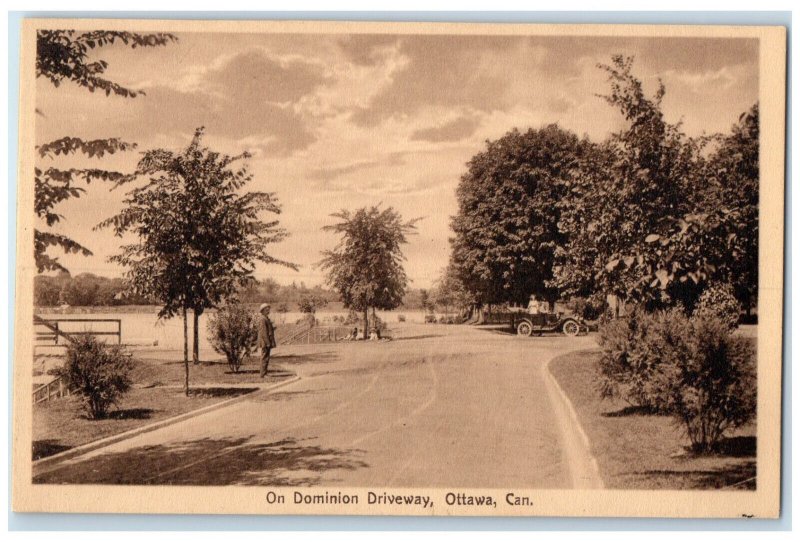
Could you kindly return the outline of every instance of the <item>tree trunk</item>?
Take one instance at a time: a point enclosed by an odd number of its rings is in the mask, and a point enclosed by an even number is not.
[[[186,396],[190,395],[189,394],[189,368],[188,341],[188,320],[186,307],[183,307],[183,325],[184,347],[184,360],[185,374],[184,391]]]
[[[363,317],[364,315],[364,335],[363,340],[368,340],[369,334],[368,325],[369,327],[369,317],[368,313],[369,311],[369,307],[365,307]]]
[[[199,316],[200,314],[197,309],[193,309],[193,363],[198,365],[199,361]]]

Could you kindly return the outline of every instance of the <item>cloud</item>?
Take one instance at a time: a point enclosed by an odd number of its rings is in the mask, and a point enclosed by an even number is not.
[[[385,167],[400,166],[406,164],[403,158],[405,153],[397,152],[388,154],[384,160],[362,160],[347,164],[337,166],[312,168],[307,175],[312,179],[315,179],[327,182],[332,180],[368,169],[380,167]]]
[[[409,138],[413,141],[426,141],[431,142],[458,141],[463,139],[472,135],[480,124],[479,119],[475,116],[465,116],[453,120],[441,125],[414,131]]]

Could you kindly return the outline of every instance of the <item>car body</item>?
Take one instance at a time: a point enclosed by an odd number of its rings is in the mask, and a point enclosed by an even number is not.
[[[541,313],[537,314],[519,313],[513,313],[511,319],[511,327],[515,330],[517,334],[522,336],[541,335],[544,333],[559,332],[569,336],[576,336],[584,333],[588,333],[589,327],[581,317],[571,313]]]

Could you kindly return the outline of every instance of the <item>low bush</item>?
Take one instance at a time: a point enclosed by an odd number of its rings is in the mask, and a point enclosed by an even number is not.
[[[603,315],[606,305],[605,300],[597,297],[573,297],[567,302],[566,306],[568,310],[586,320],[593,321],[597,320]]]
[[[402,314],[399,314],[397,318],[398,318],[398,322],[405,322],[406,320],[406,316]]]
[[[675,310],[658,313],[648,313],[642,310],[635,310],[629,316],[612,320],[599,327],[599,343],[603,350],[600,360],[599,390],[603,397],[619,396],[635,406],[662,413],[668,410],[670,379],[668,366],[684,354],[682,338],[691,333],[691,324],[681,311]]]
[[[700,296],[694,310],[693,315],[696,319],[705,319],[714,317],[724,322],[731,330],[738,326],[742,310],[741,306],[735,296],[733,287],[727,284],[714,284],[707,288]]]
[[[702,318],[689,318],[680,310],[674,309],[669,311],[650,313],[638,310],[627,317],[610,321],[600,327],[599,340],[602,349],[598,375],[598,386],[602,397],[617,396],[632,404],[654,412],[672,415],[685,430],[695,451],[706,452],[711,450],[726,431],[748,422],[755,414],[756,390],[754,347],[748,339],[732,335],[730,324],[715,314],[704,313]]]
[[[58,373],[73,392],[81,396],[89,419],[105,419],[110,407],[116,403],[118,399],[130,389],[132,382],[130,374],[135,364],[131,356],[121,345],[106,345],[90,335],[76,337],[67,347],[65,364]]]
[[[235,303],[228,303],[211,315],[208,320],[209,342],[216,352],[225,355],[232,372],[238,372],[245,357],[249,356],[256,343],[257,331],[253,313],[241,304]]]
[[[754,418],[756,413],[757,385],[754,344],[749,339],[732,335],[730,329],[730,323],[719,318],[705,318],[693,320],[694,333],[687,339],[689,355],[678,359],[675,365],[670,365],[673,380],[670,397],[669,410],[683,426],[695,452],[710,452],[728,430],[740,427]]]

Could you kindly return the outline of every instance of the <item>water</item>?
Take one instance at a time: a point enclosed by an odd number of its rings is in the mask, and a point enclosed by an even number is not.
[[[132,312],[110,312],[74,313],[46,314],[40,315],[46,319],[76,318],[97,320],[104,319],[121,320],[122,343],[145,346],[157,344],[160,348],[183,349],[183,323],[180,317],[158,320],[156,308],[152,313]],[[117,325],[113,322],[61,322],[58,327],[65,332],[94,331],[116,331]],[[378,316],[391,328],[393,323],[398,323],[398,315],[404,315],[407,322],[423,323],[425,312],[421,311],[399,311],[377,311]],[[303,313],[295,312],[270,314],[275,326],[293,325],[303,317]],[[211,349],[207,339],[208,312],[199,317],[200,343],[201,349]],[[347,317],[347,311],[331,312],[317,312],[317,317],[321,325],[332,324],[334,316]],[[189,320],[189,336],[191,341],[193,323],[190,315]],[[107,336],[108,342],[115,342],[117,337]]]

